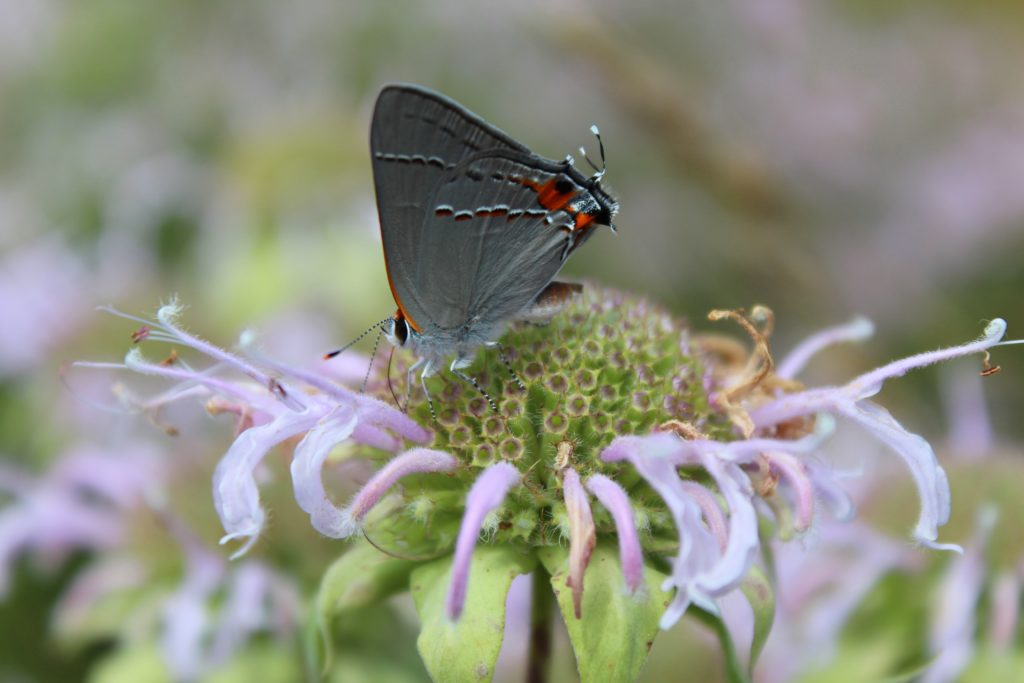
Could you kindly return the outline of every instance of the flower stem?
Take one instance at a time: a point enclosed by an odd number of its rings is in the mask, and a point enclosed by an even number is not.
[[[527,683],[547,683],[550,662],[552,630],[551,626],[554,603],[554,598],[548,574],[539,567],[532,575],[532,599],[529,653],[527,665]]]

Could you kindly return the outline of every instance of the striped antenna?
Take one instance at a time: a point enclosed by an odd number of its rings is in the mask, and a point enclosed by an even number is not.
[[[390,316],[382,320],[367,329],[349,343],[340,348],[325,354],[324,353],[323,360],[329,360],[339,355],[360,341],[375,329],[381,329],[384,324],[394,319]]]

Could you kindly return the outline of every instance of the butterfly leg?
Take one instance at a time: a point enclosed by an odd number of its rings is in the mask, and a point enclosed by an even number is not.
[[[427,363],[426,358],[419,358],[407,369],[406,388],[407,388],[406,395],[406,413],[411,400],[414,373]]]
[[[413,370],[423,367],[420,377],[420,382],[426,398],[433,423],[437,421],[436,413],[429,390],[426,383],[426,379],[434,375],[436,370],[434,360],[419,359],[410,369],[410,377],[409,390],[411,393],[411,374]]]
[[[491,407],[495,412],[499,412],[498,406],[492,398],[481,386],[476,379],[462,372],[461,369],[465,368],[472,364],[472,358],[456,358],[452,363],[450,367],[450,371],[459,378],[471,384],[488,402]]]
[[[485,346],[497,349],[499,357],[505,365],[514,380],[520,389],[525,391],[526,387],[515,371],[501,343],[497,341],[494,341],[485,343]]]

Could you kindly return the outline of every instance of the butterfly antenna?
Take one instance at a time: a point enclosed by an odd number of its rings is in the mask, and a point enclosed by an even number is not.
[[[376,328],[380,330],[385,323],[386,323],[393,319],[390,316],[368,328],[353,340],[339,349],[324,354],[323,359],[328,360],[333,358],[339,355],[367,336],[372,330]]]
[[[599,130],[596,125],[592,125],[590,129],[592,133],[596,138],[598,142],[601,161],[600,167],[591,159],[583,147],[580,147],[580,151],[595,172],[594,179],[599,180],[606,173],[606,163],[605,150]]]
[[[376,355],[379,344],[379,342],[383,332],[383,328],[379,328],[377,336],[376,336],[366,372],[361,388],[360,392],[365,393],[368,382]]]

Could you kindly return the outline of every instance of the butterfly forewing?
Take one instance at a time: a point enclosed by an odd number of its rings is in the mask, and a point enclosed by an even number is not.
[[[421,304],[424,295],[413,288],[411,276],[420,260],[418,249],[423,232],[424,206],[439,179],[468,157],[485,150],[502,149],[529,153],[526,148],[456,103],[434,92],[410,85],[392,85],[381,91],[376,104],[371,127],[371,153],[381,230],[389,277],[397,302],[415,323],[425,313]]]

